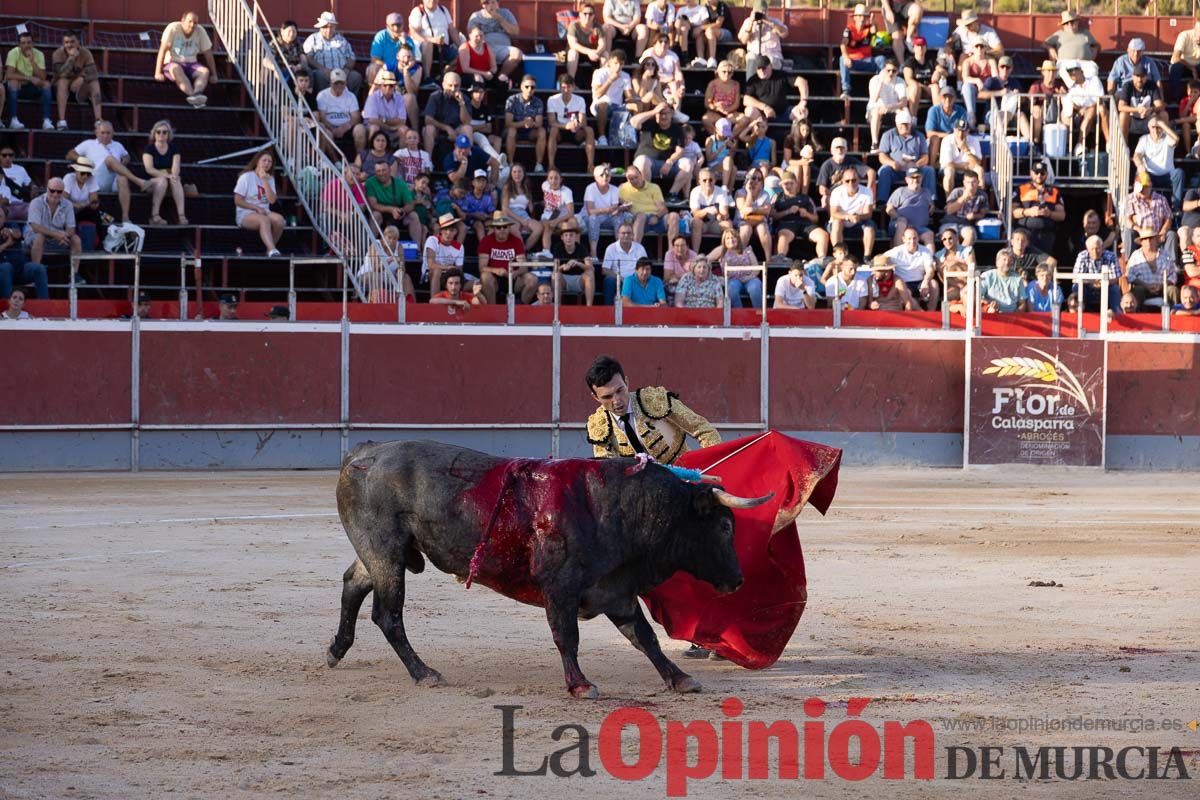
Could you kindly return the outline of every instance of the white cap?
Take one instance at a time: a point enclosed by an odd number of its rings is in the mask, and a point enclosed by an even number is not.
[[[321,13],[314,27],[321,28],[331,24],[335,25],[338,24],[336,17],[332,12],[326,11]]]
[[[913,120],[911,113],[907,110],[902,109],[895,114],[895,122],[897,125],[902,124],[911,124]]]
[[[474,171],[473,176],[475,178],[488,178],[488,172],[483,169],[478,169]]]
[[[839,146],[843,148],[848,149],[848,143],[846,139],[842,137],[836,137],[831,143],[831,149],[839,147]]]

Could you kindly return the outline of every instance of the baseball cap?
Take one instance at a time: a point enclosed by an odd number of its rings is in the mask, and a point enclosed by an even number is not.
[[[954,129],[965,130],[969,128],[968,120],[961,118],[954,123]]]
[[[476,169],[473,174],[473,178],[488,178],[488,172],[483,169]]]
[[[862,3],[855,4],[853,11],[853,16],[867,16],[867,10],[866,5]]]
[[[755,60],[753,65],[756,70],[765,68],[770,66],[771,63],[769,58],[764,56],[758,56]]]
[[[139,291],[137,299],[139,303],[144,302],[151,302],[151,297],[149,293],[145,291]]]
[[[455,139],[454,143],[456,148],[465,149],[471,147],[471,139],[464,134],[459,134]]]
[[[388,14],[385,20],[387,25],[400,25],[404,23],[404,16],[397,12],[393,12]]]
[[[895,115],[895,122],[897,125],[904,124],[911,124],[913,120],[911,113],[906,110],[900,110]]]
[[[479,91],[486,91],[487,88],[486,83],[480,76],[476,75],[467,83],[465,88],[468,92]]]
[[[219,296],[219,303],[223,305],[238,305],[238,300],[235,294],[230,293],[226,293]]]
[[[927,46],[927,41],[925,37],[918,35],[913,37],[911,41],[914,47],[917,46]]]
[[[1050,70],[1052,71],[1056,69],[1056,65],[1054,61],[1048,59],[1043,61],[1038,71],[1043,71]]]
[[[1136,177],[1136,182],[1148,187],[1152,185],[1152,180],[1150,174],[1147,172],[1139,172]]]
[[[1000,66],[1007,66],[1012,67],[1014,63],[1012,58],[1009,56],[1004,56],[999,59],[998,64]]]
[[[831,143],[830,147],[833,149],[840,147],[844,149],[848,149],[848,143],[846,139],[842,137],[836,137]]]
[[[1147,71],[1144,65],[1139,63],[1134,68],[1131,75],[1136,76],[1144,77],[1147,75]]]
[[[282,319],[286,320],[290,319],[290,314],[287,306],[279,305],[274,305],[266,312],[265,316],[270,319]]]
[[[1146,47],[1144,40],[1140,38],[1135,38],[1130,40],[1126,49],[1138,51],[1144,51]]]
[[[921,170],[916,167],[909,167],[906,172],[906,176],[911,177],[921,177]]]
[[[1044,161],[1038,160],[1039,161],[1034,161],[1031,167],[1031,173],[1047,173],[1047,166]]]
[[[344,69],[335,69],[330,71],[330,84],[341,83],[346,83],[348,77]]]

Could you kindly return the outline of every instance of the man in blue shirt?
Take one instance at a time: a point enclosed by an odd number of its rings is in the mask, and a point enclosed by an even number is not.
[[[385,27],[374,36],[370,48],[371,63],[366,72],[367,85],[374,85],[374,77],[382,68],[394,73],[398,71],[397,51],[401,45],[407,44],[417,53],[415,42],[406,34],[404,17],[399,13],[393,12],[387,15]]]
[[[662,280],[655,276],[651,275],[651,260],[646,257],[638,260],[635,266],[634,274],[625,279],[622,291],[622,305],[626,307],[635,306],[662,306],[666,304],[665,288]]]
[[[936,174],[929,164],[929,148],[925,136],[913,129],[913,118],[909,111],[901,110],[895,114],[895,128],[885,132],[881,140],[879,157],[881,165],[877,178],[877,197],[885,200],[890,197],[894,182],[914,167],[920,171],[921,185],[933,197],[936,189]]]
[[[966,109],[962,106],[954,104],[957,96],[953,88],[948,87],[942,90],[938,104],[931,107],[926,118],[926,135],[928,142],[930,163],[939,163],[939,153],[942,140],[953,133],[955,124],[960,120],[966,120],[967,116]]]
[[[1140,65],[1144,67],[1151,82],[1157,84],[1162,90],[1162,75],[1158,65],[1153,59],[1143,56],[1146,46],[1144,40],[1140,38],[1134,38],[1129,41],[1125,54],[1116,59],[1107,79],[1107,89],[1109,94],[1113,95],[1126,83],[1131,80],[1135,67]]]

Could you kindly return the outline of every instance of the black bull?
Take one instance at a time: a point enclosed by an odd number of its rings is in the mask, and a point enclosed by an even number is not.
[[[578,666],[578,618],[590,619],[603,613],[651,661],[668,687],[680,692],[699,691],[700,685],[665,656],[636,599],[681,569],[727,593],[743,582],[733,543],[734,521],[730,508],[756,506],[770,497],[746,501],[709,486],[685,483],[667,469],[652,465],[634,472],[631,460],[546,460],[502,459],[459,447],[424,441],[361,444],[345,458],[337,487],[338,513],[358,557],[344,574],[340,625],[327,653],[328,665],[335,666],[353,644],[357,614],[367,594],[374,591],[372,616],[418,685],[439,685],[443,678],[414,652],[404,630],[405,569],[420,574],[427,558],[438,569],[485,585],[514,599],[545,607],[549,625],[562,658],[568,690],[577,698],[599,696]]]

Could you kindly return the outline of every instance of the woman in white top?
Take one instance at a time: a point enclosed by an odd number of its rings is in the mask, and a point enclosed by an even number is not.
[[[770,195],[765,191],[763,174],[755,169],[747,174],[743,189],[737,190],[734,200],[737,214],[738,234],[743,247],[748,247],[753,234],[757,234],[764,251],[764,260],[770,260],[772,249],[771,233],[769,222],[773,208]]]
[[[400,240],[400,231],[396,226],[390,225],[384,229],[382,238],[372,244],[368,257],[361,266],[358,273],[362,282],[367,289],[370,302],[385,302],[390,288],[384,273],[390,273],[400,284],[406,298],[415,299],[415,291],[411,280],[404,268],[405,259]]]
[[[258,232],[267,250],[267,256],[281,256],[276,244],[284,230],[284,218],[278,213],[270,210],[270,205],[276,201],[275,181],[272,174],[274,159],[269,151],[261,151],[251,160],[240,175],[234,188],[234,200],[236,208],[236,223],[241,227]]]
[[[888,58],[879,74],[871,78],[869,85],[869,96],[867,106],[872,145],[871,152],[878,152],[883,119],[886,115],[893,114],[902,109],[907,109],[908,105],[906,84],[897,63]]]
[[[531,250],[541,238],[543,226],[541,222],[533,218],[530,212],[531,200],[528,178],[523,164],[516,162],[511,166],[509,177],[501,190],[501,208],[510,219],[514,220],[513,233],[523,238],[527,252]]]
[[[71,166],[72,171],[63,178],[65,198],[73,205],[76,223],[76,231],[79,235],[84,250],[92,251],[96,249],[101,222],[99,206],[99,186],[93,174],[93,165],[90,159],[81,156]]]

